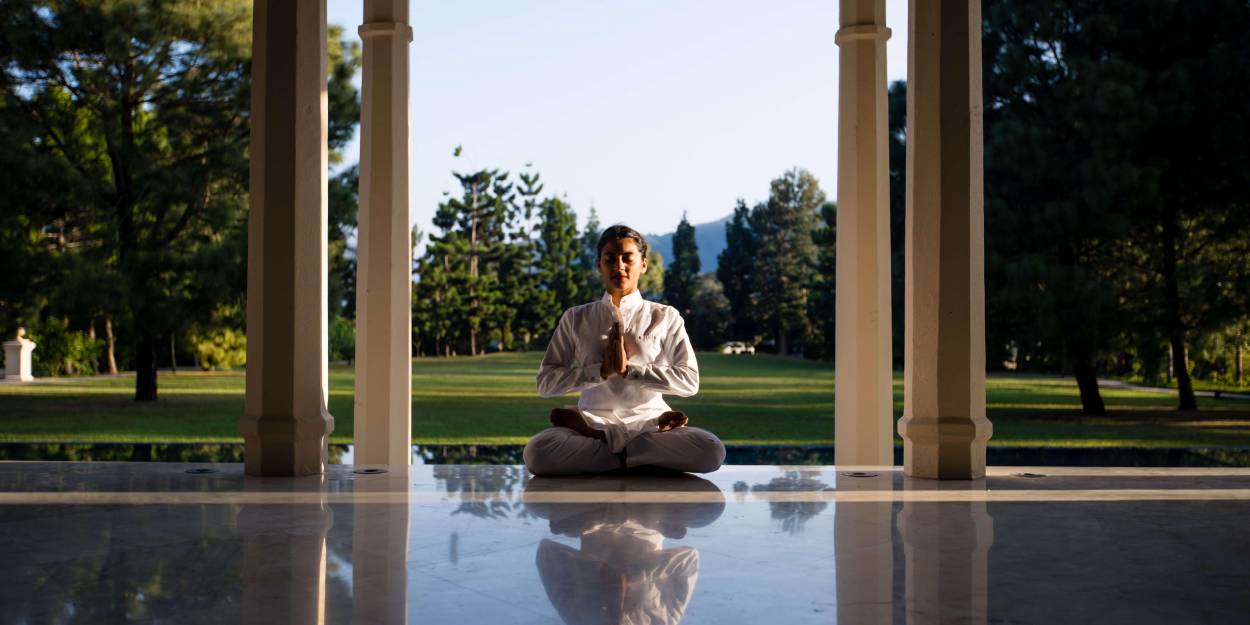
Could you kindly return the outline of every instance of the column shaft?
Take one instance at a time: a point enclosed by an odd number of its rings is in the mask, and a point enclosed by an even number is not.
[[[885,26],[884,0],[841,0],[840,29],[835,39],[839,47],[839,120],[838,143],[836,291],[836,330],[835,461],[840,465],[893,465],[893,450],[889,196],[887,127],[888,123],[885,43],[891,33]]]
[[[967,480],[985,475],[985,445],[993,430],[985,415],[983,223],[983,151],[981,85],[980,0],[912,0],[909,5],[907,168],[905,410],[898,429],[904,440],[905,472],[908,476]]]
[[[299,1],[257,0],[254,7],[247,294],[247,357],[245,412],[238,425],[245,440],[245,471],[250,475],[286,476],[316,474],[325,470],[327,438],[334,426],[327,409],[327,197],[326,0]]]
[[[409,217],[409,114],[408,49],[412,36],[408,22],[408,0],[366,0],[360,33],[364,43],[363,58],[359,227],[358,232],[357,317],[354,427],[355,463],[407,465],[411,457],[411,247]]]

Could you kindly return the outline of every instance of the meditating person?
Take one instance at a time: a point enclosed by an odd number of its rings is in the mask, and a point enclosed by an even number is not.
[[[667,406],[661,395],[691,396],[698,392],[700,371],[680,313],[673,307],[644,300],[637,286],[647,267],[647,243],[641,234],[625,225],[607,227],[598,241],[598,268],[606,291],[601,300],[565,310],[550,341],[537,376],[538,393],[548,399],[580,391],[578,405],[553,409],[549,415],[553,426],[532,437],[523,451],[524,463],[533,474],[547,476],[591,473],[646,466],[689,472],[710,472],[720,468],[726,452],[720,440],[708,431],[688,426],[688,416]]]

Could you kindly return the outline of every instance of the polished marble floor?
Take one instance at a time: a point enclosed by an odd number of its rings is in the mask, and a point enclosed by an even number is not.
[[[417,466],[376,474],[352,465],[331,466],[324,478],[246,478],[238,464],[0,462],[0,623],[567,623],[571,624],[896,623],[1248,623],[1250,615],[1250,469],[1001,468],[974,482],[910,480],[893,468],[730,466],[708,476],[641,475],[556,479],[533,478],[518,466]]]

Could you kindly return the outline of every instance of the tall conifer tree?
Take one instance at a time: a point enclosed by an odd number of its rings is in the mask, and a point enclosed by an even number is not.
[[[663,302],[676,308],[685,318],[690,316],[699,274],[701,268],[694,228],[684,214],[678,225],[672,241],[673,260],[665,269],[663,281]]]

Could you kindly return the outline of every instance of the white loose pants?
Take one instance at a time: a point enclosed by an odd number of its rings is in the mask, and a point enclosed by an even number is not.
[[[726,454],[723,443],[713,434],[703,429],[686,426],[667,431],[641,434],[630,441],[625,447],[623,467],[621,457],[612,453],[604,441],[579,434],[571,429],[563,427],[551,427],[537,434],[528,441],[523,454],[525,465],[536,476],[550,476],[605,472],[628,467],[653,466],[685,472],[706,473],[717,470],[723,462]]]

